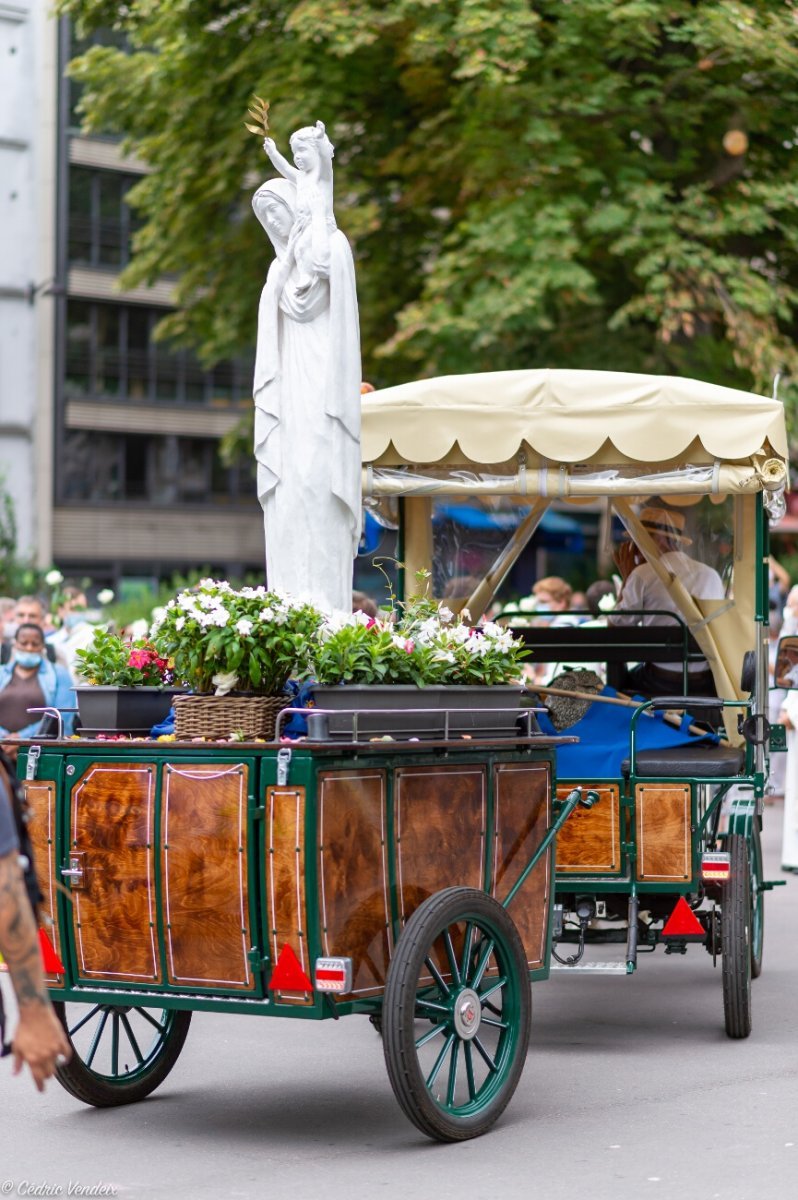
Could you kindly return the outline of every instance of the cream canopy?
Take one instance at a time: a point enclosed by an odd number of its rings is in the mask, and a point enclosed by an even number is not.
[[[582,464],[613,449],[621,458],[638,463],[672,463],[689,453],[692,461],[741,462],[763,454],[786,458],[788,449],[783,407],[778,400],[685,378],[613,372],[542,369],[447,376],[417,381],[372,393],[364,398],[362,413],[362,455],[364,463],[428,464],[459,456],[476,463],[504,463],[529,450],[539,461]]]

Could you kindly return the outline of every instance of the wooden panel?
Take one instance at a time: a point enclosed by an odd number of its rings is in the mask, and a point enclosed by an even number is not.
[[[30,817],[28,831],[31,841],[39,886],[44,898],[40,907],[41,922],[59,957],[63,960],[61,939],[57,911],[55,881],[59,881],[56,862],[55,807],[56,785],[50,781],[27,781],[23,784],[28,804]],[[62,974],[44,974],[49,987],[64,987],[64,979]]]
[[[641,784],[636,786],[636,826],[638,857],[638,879],[645,880],[682,881],[691,877],[691,810],[690,789],[689,785]]]
[[[255,985],[247,955],[251,946],[247,883],[247,818],[248,768],[246,764],[179,763],[165,765],[162,786],[162,873],[164,893],[168,981],[213,986],[252,991]]]
[[[353,967],[353,994],[372,994],[382,990],[392,947],[391,940],[385,837],[385,817],[386,775],[384,771],[319,772],[319,903],[325,956],[351,956]]]
[[[153,830],[155,786],[155,763],[91,764],[71,792],[71,848],[85,854],[84,890],[74,892],[73,921],[79,975],[86,977],[114,981],[160,982],[162,972],[156,936]]]
[[[498,764],[494,769],[494,843],[492,895],[499,901],[503,901],[545,836],[549,821],[551,794],[550,768],[546,763],[529,764]],[[550,849],[536,866],[507,910],[521,934],[529,966],[540,966],[545,958],[551,876],[552,853]]]
[[[589,788],[599,793],[600,799],[590,810],[578,806],[568,819],[557,837],[556,862],[556,874],[619,873],[622,865],[620,842],[620,792],[616,785],[585,784],[585,789]],[[567,785],[557,788],[558,799],[563,800],[570,794],[572,787]]]
[[[394,791],[396,859],[400,914],[404,922],[425,898],[442,889],[451,886],[468,886],[484,890],[484,851],[486,808],[486,769],[479,764],[464,766],[409,767],[396,769]]]
[[[267,811],[267,862],[266,866],[269,928],[272,963],[276,963],[284,944],[290,945],[307,976],[312,979],[313,964],[309,961],[306,928],[305,860],[305,788],[269,787],[267,791],[266,807]],[[312,994],[274,991],[273,995],[279,1002],[312,1004]]]

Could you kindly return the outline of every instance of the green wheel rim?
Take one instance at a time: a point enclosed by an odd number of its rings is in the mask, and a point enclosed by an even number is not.
[[[761,842],[759,830],[755,827],[749,840],[749,853],[751,904],[751,948],[752,972],[755,977],[760,973],[763,950],[764,930],[764,894],[762,890],[762,865]]]
[[[414,1024],[414,1042],[418,1065],[431,1101],[447,1116],[460,1119],[476,1116],[489,1109],[503,1089],[520,1048],[521,1028],[521,987],[528,988],[527,978],[519,979],[514,954],[503,929],[482,915],[466,913],[457,921],[445,926],[433,941],[420,972]]]
[[[168,1042],[176,1017],[175,1010],[162,1011],[96,1004],[91,1006],[66,1004],[64,1016],[65,1026],[75,1054],[96,1079],[110,1086],[126,1086],[148,1076]]]

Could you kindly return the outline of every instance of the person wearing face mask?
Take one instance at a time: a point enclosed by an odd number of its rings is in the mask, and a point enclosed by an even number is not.
[[[36,737],[42,722],[42,716],[29,714],[28,709],[47,707],[66,709],[74,707],[74,696],[69,672],[61,664],[50,662],[46,655],[43,631],[37,624],[27,623],[19,626],[13,642],[13,655],[9,662],[0,666],[0,739]],[[74,724],[74,713],[64,713],[64,736],[71,736]]]
[[[68,586],[63,589],[63,597],[57,611],[61,627],[48,639],[50,644],[55,646],[59,655],[63,657],[70,672],[74,674],[78,664],[76,657],[77,651],[88,647],[93,638],[95,626],[86,620],[87,601],[85,593],[78,587]]]

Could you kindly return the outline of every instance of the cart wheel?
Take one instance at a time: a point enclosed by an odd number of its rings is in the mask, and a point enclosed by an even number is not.
[[[191,1019],[191,1012],[178,1010],[152,1010],[128,1006],[55,1002],[54,1007],[73,1049],[73,1055],[69,1062],[56,1070],[56,1077],[65,1089],[83,1102],[98,1107],[112,1107],[142,1100],[159,1086],[174,1066],[184,1045]]]
[[[729,837],[727,843],[730,854],[730,878],[723,886],[721,906],[722,946],[722,968],[725,1024],[728,1037],[745,1038],[751,1033],[751,983],[752,961],[751,926],[751,894],[748,850],[745,838],[736,834]]]
[[[751,970],[752,978],[758,978],[762,970],[764,931],[764,894],[762,890],[763,866],[760,831],[755,821],[749,845],[749,861],[751,900]]]
[[[526,954],[514,923],[501,905],[481,891],[460,887],[443,890],[423,902],[408,921],[395,950],[388,972],[382,1015],[384,1052],[391,1085],[404,1112],[424,1134],[441,1141],[460,1141],[483,1134],[492,1126],[513,1096],[524,1066],[530,1034],[531,1001]]]

